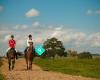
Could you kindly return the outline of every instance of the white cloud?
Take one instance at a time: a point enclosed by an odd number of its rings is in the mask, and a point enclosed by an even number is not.
[[[73,40],[76,47],[79,47],[85,43],[87,38],[86,34],[82,32],[76,32],[74,33],[73,34]]]
[[[73,47],[82,48],[83,46],[86,47],[93,49],[95,48],[93,47],[97,48],[100,47],[100,34],[99,32],[97,33],[92,34],[92,33],[89,35],[83,32],[80,32],[73,29],[67,29],[66,27],[56,26],[58,27],[51,25],[53,26],[48,26],[42,27],[42,24],[41,24],[37,21],[32,24],[35,26],[41,25],[39,27],[35,28],[32,26],[30,28],[26,29],[23,30],[23,28],[27,28],[26,27],[22,27],[22,28],[21,30],[21,27],[17,27],[17,30],[15,30],[12,32],[11,33],[11,29],[8,28],[7,31],[5,28],[1,30],[0,28],[0,37],[1,37],[0,41],[1,41],[5,44],[6,43],[7,45],[7,41],[10,37],[10,34],[13,33],[14,33],[16,41],[17,45],[16,43],[16,48],[19,48],[23,50],[26,47],[24,47],[29,34],[32,34],[34,43],[36,45],[41,43],[42,44],[46,39],[47,41],[47,38],[55,37],[59,40],[61,40],[64,44],[65,46],[69,45],[71,45]],[[23,25],[19,25],[17,26],[21,26]],[[67,47],[71,48],[69,46]],[[28,24],[27,26],[29,26]],[[6,45],[2,45],[4,46]]]
[[[100,32],[96,33],[95,33],[89,36],[88,40],[89,44],[93,47],[100,47]]]
[[[49,24],[48,29],[53,29],[54,26],[50,25]]]
[[[29,27],[27,25],[23,25],[22,24],[21,29],[27,29]]]
[[[33,22],[32,26],[35,27],[39,27],[40,25],[41,24],[37,21],[35,22]]]
[[[51,37],[55,37],[60,36],[61,32],[60,34],[60,31],[54,31],[51,36]]]
[[[87,10],[87,15],[99,15],[100,14],[100,10]]]
[[[4,7],[2,6],[0,6],[0,11],[3,11]]]
[[[15,29],[19,29],[20,27],[20,25],[17,25],[13,28]]]
[[[39,11],[33,8],[29,10],[26,14],[27,17],[30,17],[39,16]]]
[[[8,34],[12,31],[6,30],[0,30],[0,36],[3,35]]]
[[[100,10],[98,10],[97,9],[96,14],[100,14]]]
[[[16,45],[17,48],[23,48],[25,45],[26,44],[24,39],[19,39],[21,40],[17,40],[17,44]]]
[[[93,11],[92,10],[88,10],[87,13],[87,15],[92,15],[93,13]]]
[[[43,43],[43,38],[42,37],[38,37],[34,39],[34,43],[36,44]]]
[[[13,28],[17,30],[18,30],[22,29],[23,30],[28,28],[28,26],[26,25],[17,25]]]
[[[86,38],[86,34],[82,32],[77,32],[73,33],[74,36],[72,37],[80,42],[84,41]]]
[[[6,35],[4,38],[3,42],[7,42],[10,38],[10,35]]]
[[[60,30],[64,27],[61,26],[60,27],[56,27],[55,30]]]

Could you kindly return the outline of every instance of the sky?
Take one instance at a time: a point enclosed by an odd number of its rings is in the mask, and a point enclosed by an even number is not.
[[[30,34],[34,35],[33,36],[34,45],[43,44],[44,41],[49,38],[56,37],[57,39],[62,41],[66,49],[66,50],[72,48],[78,51],[89,51],[93,53],[100,53],[100,0],[0,0],[0,52],[2,55],[6,53],[6,49],[8,48],[8,41],[11,34],[13,34],[15,35],[16,43],[16,49],[19,50],[23,51],[26,46],[26,44],[27,36]]]

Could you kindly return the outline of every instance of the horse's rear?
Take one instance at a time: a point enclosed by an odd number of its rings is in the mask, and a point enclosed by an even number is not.
[[[16,55],[16,52],[14,48],[10,48],[12,49],[8,50],[7,55],[9,67],[9,70],[13,69],[11,70],[15,69],[14,68]],[[12,67],[11,68],[11,66],[12,66]]]

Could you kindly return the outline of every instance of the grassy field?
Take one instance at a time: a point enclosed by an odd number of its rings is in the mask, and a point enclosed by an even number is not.
[[[96,59],[80,59],[66,58],[67,59],[63,58],[65,59],[54,59],[56,60],[48,59],[36,59],[34,60],[35,64],[39,65],[43,70],[50,71],[62,72],[62,73],[74,75],[79,75],[87,77],[100,78],[100,58]]]

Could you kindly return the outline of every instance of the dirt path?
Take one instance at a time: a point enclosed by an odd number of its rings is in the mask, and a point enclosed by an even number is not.
[[[7,80],[97,80],[95,79],[82,77],[80,76],[76,76],[68,75],[60,73],[48,71],[44,71],[39,67],[37,65],[33,64],[33,70],[31,71],[27,71],[26,68],[25,60],[23,59],[19,59],[16,61],[16,65],[14,70],[13,71],[9,71],[8,68],[7,60],[5,58],[3,61],[4,65],[0,68],[2,72],[5,76]]]

